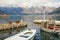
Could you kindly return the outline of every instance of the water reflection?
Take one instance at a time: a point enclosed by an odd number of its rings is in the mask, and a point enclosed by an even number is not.
[[[40,30],[41,38],[41,40],[60,40],[60,35],[59,37],[59,38],[58,38],[51,33],[45,32],[42,30]]]
[[[6,30],[0,30],[0,40],[4,40],[6,38],[14,35],[24,30],[26,30],[27,27],[20,27],[22,28],[17,28]]]

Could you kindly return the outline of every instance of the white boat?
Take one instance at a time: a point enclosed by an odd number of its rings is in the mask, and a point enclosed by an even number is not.
[[[3,40],[33,40],[35,36],[36,32],[36,30],[34,29],[28,29],[15,35],[7,38]]]
[[[41,22],[48,22],[50,20],[35,20],[32,22],[36,23],[40,23],[41,25]],[[58,25],[60,25],[60,21],[55,20],[55,24]]]

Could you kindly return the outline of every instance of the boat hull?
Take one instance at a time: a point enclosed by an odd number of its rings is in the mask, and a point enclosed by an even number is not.
[[[28,29],[24,31],[13,36],[9,37],[3,40],[20,40],[18,39],[23,40],[33,40],[35,36],[36,32],[36,30],[34,29]]]

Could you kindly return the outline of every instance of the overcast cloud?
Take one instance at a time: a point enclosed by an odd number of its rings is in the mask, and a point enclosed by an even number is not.
[[[17,7],[24,7],[29,6],[27,7],[35,6],[39,6],[43,5],[44,6],[55,7],[59,7],[60,5],[60,0],[0,0],[0,6],[5,7],[12,7],[10,6]]]

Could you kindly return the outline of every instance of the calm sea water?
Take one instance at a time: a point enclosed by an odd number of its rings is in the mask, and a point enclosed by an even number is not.
[[[15,22],[17,20],[22,20],[28,23],[26,24],[28,25],[27,27],[29,30],[29,28],[34,29],[38,30],[37,31],[36,35],[34,39],[35,40],[59,40],[59,38],[54,38],[54,36],[53,36],[48,33],[41,31],[40,28],[41,26],[33,23],[33,20],[42,19],[43,19],[43,15],[18,15],[20,16],[14,15],[16,16],[9,16],[8,18],[4,19],[0,19],[0,23],[8,23],[6,22],[11,21]],[[16,34],[20,32],[21,31],[25,30],[27,28],[20,28],[22,29],[18,29],[20,31],[17,31],[17,29],[14,29],[12,30],[13,29],[9,30],[5,30],[0,32],[0,40],[3,40],[8,37]],[[52,16],[46,15],[46,19],[52,18]],[[12,31],[11,35],[10,33]]]

